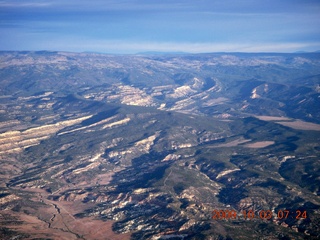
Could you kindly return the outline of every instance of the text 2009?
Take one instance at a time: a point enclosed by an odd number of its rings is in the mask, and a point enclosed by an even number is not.
[[[264,219],[268,220],[272,218],[273,216],[277,218],[278,219],[286,219],[290,217],[297,219],[301,219],[302,218],[306,219],[307,217],[307,212],[305,211],[298,210],[294,211],[286,210],[278,210],[275,214],[270,210],[262,210],[258,212],[256,212],[252,210],[244,210],[239,213],[239,214],[234,210],[213,210],[212,213],[212,219],[240,219],[241,217],[245,219]]]

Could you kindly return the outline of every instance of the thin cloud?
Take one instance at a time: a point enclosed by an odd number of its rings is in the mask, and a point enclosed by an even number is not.
[[[90,1],[86,0],[68,0],[70,1],[60,0],[53,1],[25,1],[24,2],[18,1],[0,1],[0,7],[7,8],[16,8],[49,7],[53,9],[67,10],[76,12],[79,11],[81,12],[92,11],[113,10],[118,11],[136,11],[143,10],[150,11],[157,10],[155,11],[169,10],[173,10],[182,9],[186,10],[186,4],[175,2],[153,1],[153,2],[141,0],[133,1],[135,0],[94,0]]]
[[[1,1],[0,4],[0,9],[1,7],[14,8],[31,8],[35,7],[38,8],[51,6],[53,4],[50,2],[22,2],[10,1],[12,2]]]

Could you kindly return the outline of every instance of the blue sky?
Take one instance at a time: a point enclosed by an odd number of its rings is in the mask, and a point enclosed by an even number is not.
[[[74,51],[78,52],[89,51],[111,53],[132,53],[150,51],[181,52],[215,52],[220,51],[235,52],[280,52],[311,51],[320,50],[320,0],[89,0],[13,0],[4,1],[0,0],[0,50],[47,50]]]

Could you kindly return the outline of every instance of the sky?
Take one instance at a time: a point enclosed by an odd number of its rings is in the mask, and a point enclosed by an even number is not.
[[[41,50],[83,52],[94,52],[128,54],[153,51],[160,52],[189,52],[193,53],[212,52],[281,52],[314,51],[320,50],[320,0],[4,0],[0,0],[0,50]]]

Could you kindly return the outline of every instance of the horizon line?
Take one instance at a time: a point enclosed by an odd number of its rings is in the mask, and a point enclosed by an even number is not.
[[[124,53],[118,52],[111,53],[113,52],[95,51],[79,51],[57,50],[45,50],[41,49],[37,50],[1,50],[0,48],[0,52],[32,52],[36,53],[37,52],[59,53],[63,53],[96,54],[117,55],[164,55],[168,54],[173,55],[188,55],[209,54],[231,54],[229,53],[238,54],[291,54],[299,54],[316,53],[320,53],[320,50],[312,51],[300,51],[284,52],[278,51],[280,52],[274,51],[217,51],[199,52],[195,52],[173,51],[141,51],[133,53]]]

